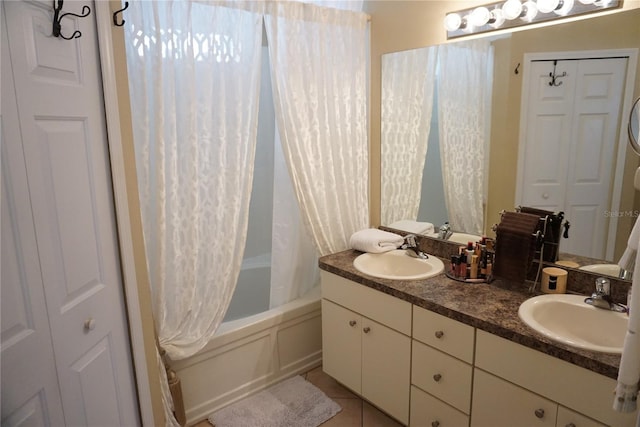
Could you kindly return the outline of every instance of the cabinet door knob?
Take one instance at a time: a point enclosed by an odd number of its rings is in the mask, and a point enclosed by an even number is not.
[[[442,375],[440,374],[437,374],[433,375],[433,377],[434,381],[438,382],[442,379]]]
[[[365,333],[369,333],[370,331],[370,327],[365,327],[364,329],[363,327],[363,332]]]
[[[354,320],[350,320],[349,323],[350,326],[353,327],[358,323]]]
[[[84,327],[86,331],[91,331],[95,329],[96,323],[95,319],[91,318],[87,318],[84,323]]]
[[[544,409],[540,408],[534,411],[536,417],[539,418],[543,418],[545,414],[545,413]]]
[[[439,427],[440,425],[439,421],[433,421],[431,424],[432,427]]]
[[[444,332],[440,330],[435,332],[435,337],[439,339],[443,337],[444,336]]]

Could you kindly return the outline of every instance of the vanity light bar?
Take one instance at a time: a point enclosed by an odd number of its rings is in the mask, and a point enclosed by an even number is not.
[[[461,10],[449,13],[445,16],[444,25],[447,32],[447,39],[449,39],[501,29],[505,29],[589,13],[598,12],[622,6],[622,0],[507,0],[469,9]]]

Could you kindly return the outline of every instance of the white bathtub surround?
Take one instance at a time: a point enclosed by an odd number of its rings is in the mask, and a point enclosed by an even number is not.
[[[268,2],[265,23],[269,44],[276,115],[284,152],[293,180],[296,196],[301,209],[304,222],[313,238],[320,256],[348,248],[348,237],[354,232],[368,226],[368,164],[366,88],[367,14],[317,7],[313,5],[294,2]]]
[[[320,291],[319,285],[299,299],[267,312],[234,321],[221,323],[218,331],[206,347],[196,355],[172,363],[172,367],[181,379],[187,421],[189,425],[230,404],[294,375],[306,372],[321,364],[322,354]]]

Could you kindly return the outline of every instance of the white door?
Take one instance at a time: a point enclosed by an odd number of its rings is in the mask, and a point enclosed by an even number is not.
[[[1,172],[1,269],[0,309],[1,317],[0,351],[2,391],[1,422],[3,426],[26,425],[63,425],[64,421],[59,391],[51,337],[37,249],[19,128],[13,81],[8,53],[6,26],[2,21],[2,41],[1,52],[2,60],[1,81],[2,93]]]
[[[520,173],[522,174],[521,205],[565,212],[565,216],[571,223],[570,238],[561,240],[561,252],[603,259],[605,255],[609,217],[606,213],[610,206],[616,142],[628,58],[607,58],[602,59],[561,60],[556,63],[555,72],[559,77],[566,72],[566,76],[558,78],[559,86],[549,85],[550,80],[549,73],[554,72],[554,63],[550,61],[532,62],[527,84],[526,113],[524,156]]]
[[[39,268],[45,300],[34,305],[30,300],[29,313],[41,318],[45,303],[65,425],[138,426],[139,420],[122,287],[110,174],[94,13],[87,18],[66,17],[62,22],[62,32],[68,36],[77,28],[83,37],[67,40],[51,37],[52,1],[3,2],[11,58],[3,57],[3,64],[10,59],[17,102],[18,123],[8,123],[3,114],[4,126],[19,126],[6,146],[23,151],[26,176],[27,193],[19,192],[23,199],[28,193],[38,256],[17,253],[17,262],[29,270]],[[14,366],[5,365],[4,328],[5,314],[3,309],[3,372],[2,385],[3,425],[11,412],[5,412],[5,402],[11,402],[11,410],[16,410],[21,403],[8,384],[26,379],[38,383],[42,380],[30,373],[20,379],[12,377],[23,361],[16,361]],[[94,6],[90,1],[64,1],[64,12],[82,13],[82,5]],[[30,356],[26,347],[22,351],[17,349],[26,362]],[[5,237],[3,228],[2,244],[4,257]],[[5,291],[4,270],[1,290]],[[22,244],[22,236],[17,236],[17,244]],[[11,187],[6,193],[16,192]]]

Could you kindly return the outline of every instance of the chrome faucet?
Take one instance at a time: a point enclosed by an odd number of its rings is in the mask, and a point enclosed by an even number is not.
[[[401,249],[405,249],[410,256],[422,259],[428,259],[428,255],[419,249],[417,243],[415,234],[408,234],[404,236],[404,243],[401,247]]]
[[[453,233],[450,226],[449,222],[446,222],[438,228],[438,238],[442,240],[448,240],[451,236]]]
[[[625,280],[631,280],[633,275],[633,272],[630,270],[626,270],[621,268],[619,273],[618,278]]]
[[[618,312],[626,312],[627,308],[624,305],[613,302],[610,293],[610,281],[602,277],[596,278],[596,291],[592,295],[592,296],[585,299],[585,303],[586,303],[595,307]]]

